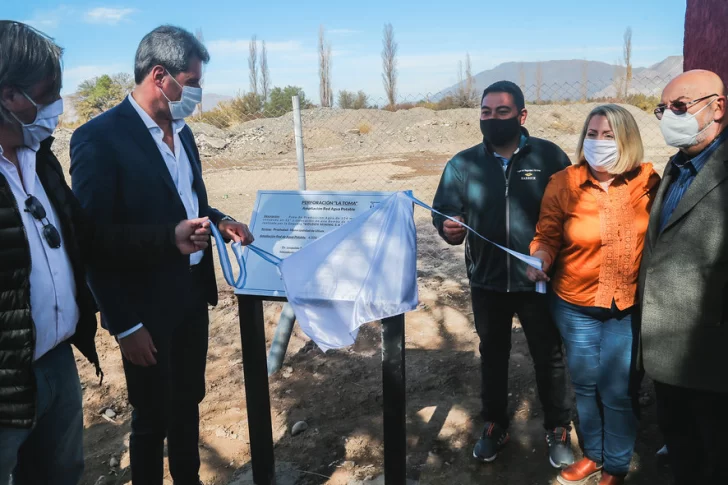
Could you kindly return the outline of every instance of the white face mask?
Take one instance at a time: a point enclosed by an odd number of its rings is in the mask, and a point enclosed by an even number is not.
[[[23,94],[36,108],[37,113],[34,121],[29,124],[25,124],[11,111],[11,115],[21,124],[25,146],[35,151],[39,149],[41,143],[52,135],[58,124],[60,115],[63,114],[63,102],[62,98],[48,105],[39,105],[23,92]]]
[[[171,101],[161,89],[160,90],[169,103],[170,113],[174,120],[180,120],[192,115],[197,107],[202,102],[202,89],[188,86],[181,86],[173,76],[168,73],[169,77],[182,89],[182,94],[179,101]]]
[[[619,153],[616,141],[612,140],[603,140],[585,139],[583,145],[583,150],[584,156],[587,162],[595,171],[600,172],[609,173],[615,166],[619,157]]]
[[[666,143],[671,146],[677,148],[686,148],[694,146],[701,142],[700,137],[714,122],[712,119],[701,131],[696,116],[713,103],[713,100],[694,114],[686,113],[678,115],[668,109],[664,111],[662,119],[660,123],[660,128]]]

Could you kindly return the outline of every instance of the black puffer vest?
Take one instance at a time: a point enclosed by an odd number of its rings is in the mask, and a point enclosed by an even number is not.
[[[4,176],[0,175],[0,427],[29,428],[34,424],[36,409],[36,385],[32,366],[35,344],[35,328],[30,309],[30,280],[31,264],[29,246],[18,205]],[[94,342],[97,327],[95,303],[86,285],[84,267],[76,237],[70,198],[74,197],[64,178],[60,164],[51,151],[52,138],[44,142],[37,154],[37,172],[48,197],[56,211],[65,246],[74,270],[80,316],[76,332],[71,341],[96,367],[98,376],[100,372],[99,361]]]

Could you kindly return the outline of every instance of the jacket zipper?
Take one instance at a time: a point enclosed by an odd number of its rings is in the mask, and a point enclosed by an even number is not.
[[[506,247],[510,248],[510,215],[509,192],[510,177],[512,172],[512,165],[515,161],[516,155],[514,154],[506,167],[506,169],[503,173],[505,181],[505,199],[506,211],[505,215],[506,219]],[[511,292],[511,255],[506,253],[507,271],[507,292]]]
[[[12,190],[9,186],[9,182],[5,180],[7,196],[12,199],[13,206],[20,221],[25,241],[28,246],[28,257],[29,261],[28,268],[28,278],[30,278],[30,274],[32,271],[32,258],[30,252],[29,242],[26,228],[15,196],[12,192]],[[30,326],[31,328],[33,356],[33,359],[35,355],[36,338],[36,331],[35,324],[32,319],[32,313],[30,318],[32,323]],[[30,296],[31,288],[29,283],[28,288],[28,301],[30,301]]]

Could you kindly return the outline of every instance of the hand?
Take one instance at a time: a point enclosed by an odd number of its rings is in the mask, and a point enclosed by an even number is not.
[[[209,218],[205,217],[196,219],[184,220],[177,225],[175,229],[175,242],[180,252],[184,255],[188,255],[207,248],[209,244],[210,226]]]
[[[119,339],[119,345],[124,356],[128,361],[135,365],[143,367],[148,367],[156,364],[156,360],[155,356],[157,350],[153,343],[151,336],[145,327],[141,327],[140,329],[129,335],[123,338]]]
[[[240,242],[244,246],[251,244],[255,240],[247,225],[235,221],[225,220],[218,223],[218,228],[224,238],[236,242]]]
[[[455,245],[459,245],[464,241],[467,231],[464,227],[448,219],[446,219],[443,224],[443,232],[447,241],[451,244]],[[463,218],[459,216],[453,217],[462,222]]]
[[[549,282],[550,278],[546,273],[549,269],[550,265],[549,261],[550,259],[549,255],[543,251],[536,251],[532,256],[542,261],[542,270],[539,270],[529,265],[527,268],[526,275],[529,280],[533,282],[541,282],[539,281]]]

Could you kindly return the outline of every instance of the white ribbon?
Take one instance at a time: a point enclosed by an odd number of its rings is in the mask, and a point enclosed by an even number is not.
[[[211,224],[212,233],[216,242],[219,257],[225,279],[231,287],[241,290],[245,287],[247,276],[245,259],[243,257],[243,246],[238,241],[232,244],[233,253],[240,269],[240,273],[237,278],[234,277],[231,263],[225,247],[225,242],[215,225]],[[495,246],[518,259],[537,269],[542,270],[542,261],[537,258],[517,252],[494,242],[483,236],[465,223],[438,211],[412,196],[408,191],[404,194],[417,205],[457,223],[485,241]],[[248,245],[247,248],[277,267],[283,259],[253,245]],[[536,285],[536,293],[546,293],[546,283],[540,280]]]

